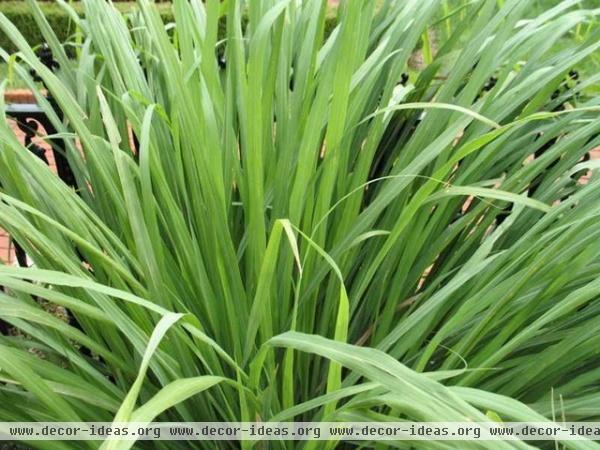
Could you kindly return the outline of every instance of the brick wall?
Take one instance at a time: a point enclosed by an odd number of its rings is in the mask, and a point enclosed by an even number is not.
[[[0,228],[0,261],[7,264],[15,262],[14,248],[6,231]],[[46,155],[52,169],[55,170],[54,158],[49,145],[44,142],[40,139],[35,138],[34,142],[46,149]],[[11,120],[10,123],[13,130],[21,142],[24,142],[24,134],[17,126],[15,122]],[[43,133],[42,126],[39,130]]]

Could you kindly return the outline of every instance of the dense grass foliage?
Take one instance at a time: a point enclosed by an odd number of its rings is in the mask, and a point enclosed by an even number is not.
[[[529,17],[529,0],[473,1],[453,14],[449,37],[434,44],[430,28],[446,25],[438,16],[446,2],[435,0],[345,1],[339,10],[338,27],[325,38],[326,1],[292,0],[173,2],[174,24],[164,24],[155,4],[140,0],[138,13],[125,17],[105,0],[84,0],[86,21],[72,15],[82,36],[76,62],[70,62],[36,3],[28,1],[40,29],[62,67],[55,73],[43,66],[17,28],[0,15],[0,27],[19,49],[13,70],[34,89],[56,126],[63,140],[80,188],[68,188],[39,160],[25,150],[3,119],[0,129],[0,224],[25,248],[35,268],[0,267],[0,318],[23,333],[20,337],[0,336],[0,420],[187,420],[191,421],[282,420],[487,420],[487,415],[505,420],[600,419],[600,227],[600,178],[581,183],[578,178],[599,165],[582,158],[600,142],[599,99],[576,95],[599,81],[600,75],[570,81],[567,74],[600,48],[595,11],[579,8],[570,0]],[[66,115],[61,122],[30,77],[30,68],[40,75]],[[422,46],[426,69],[400,85],[414,49]],[[554,45],[581,23],[588,30],[581,42],[558,52]],[[37,442],[39,449],[95,448],[97,443]],[[72,318],[69,324],[46,311],[42,302],[63,306]],[[476,448],[530,448],[521,442],[479,442]],[[220,14],[227,16],[226,39],[217,39]],[[135,448],[171,448],[168,443],[139,442]],[[593,442],[570,441],[566,448],[598,448]],[[444,443],[422,443],[418,448],[448,448]],[[129,448],[132,443],[111,443],[103,448]],[[223,52],[225,65],[214,56]]]

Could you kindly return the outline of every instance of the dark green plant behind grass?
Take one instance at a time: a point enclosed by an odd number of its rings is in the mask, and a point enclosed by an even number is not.
[[[45,41],[31,13],[30,9],[24,1],[16,1],[10,0],[0,2],[0,10],[20,31],[32,46],[39,45]],[[49,24],[52,28],[61,42],[67,42],[72,39],[76,29],[73,22],[63,8],[54,2],[40,2],[40,6]],[[16,49],[11,40],[4,32],[0,31],[0,47],[11,53]],[[173,20],[170,4],[166,4],[159,7],[164,21],[169,22]],[[117,5],[118,10],[126,12],[134,8],[135,3],[124,2]],[[80,2],[70,3],[73,8],[78,14],[83,15],[83,8]]]
[[[30,10],[25,1],[13,0],[0,0],[0,10],[20,31],[29,43],[34,46],[45,42],[33,18]],[[39,4],[48,22],[61,42],[67,42],[73,39],[76,30],[72,20],[64,9],[54,2],[40,2]],[[158,10],[164,22],[168,23],[173,21],[173,17],[171,2],[159,2]],[[11,53],[16,49],[11,39],[4,32],[0,31],[0,47]],[[116,2],[116,8],[125,13],[135,9],[135,3],[128,0]],[[336,24],[335,11],[330,9],[326,22],[326,33],[330,33]],[[71,2],[71,6],[79,15],[83,15],[84,10],[81,2]],[[224,38],[225,26],[224,17],[220,22],[219,36]]]

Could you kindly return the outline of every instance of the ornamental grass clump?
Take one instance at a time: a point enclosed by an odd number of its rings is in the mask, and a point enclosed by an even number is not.
[[[70,188],[18,141],[4,119],[0,126],[0,225],[23,247],[34,267],[0,266],[0,319],[21,332],[21,337],[0,336],[0,421],[342,421],[347,420],[486,421],[489,416],[507,421],[600,420],[600,226],[600,182],[597,161],[583,159],[600,141],[600,98],[589,95],[600,75],[581,72],[578,83],[565,82],[570,72],[596,57],[600,44],[596,10],[585,9],[568,0],[530,16],[530,0],[474,1],[439,16],[447,1],[347,0],[339,5],[337,26],[326,34],[327,6],[325,0],[173,1],[174,23],[164,23],[155,3],[139,0],[137,10],[125,16],[105,0],[83,0],[85,19],[71,13],[77,32],[63,47],[33,0],[26,0],[60,67],[47,69],[16,28],[0,14],[0,28],[19,50],[14,56],[1,52],[14,74],[29,86],[59,132],[47,141],[63,140],[78,187]],[[48,449],[99,447],[100,442],[31,442],[31,446]],[[478,449],[529,448],[523,442],[477,442]],[[60,119],[29,71],[41,78],[65,116]],[[41,306],[39,300],[64,308],[71,320],[60,320]],[[419,48],[426,66],[417,73],[406,65]],[[136,448],[174,448],[160,441],[135,443]],[[590,442],[568,441],[566,448],[597,448]],[[214,448],[214,442],[188,442],[186,448]],[[250,448],[252,444],[220,443],[220,448]],[[421,448],[447,448],[443,442],[423,442]],[[112,442],[107,448],[130,448],[134,442]]]

